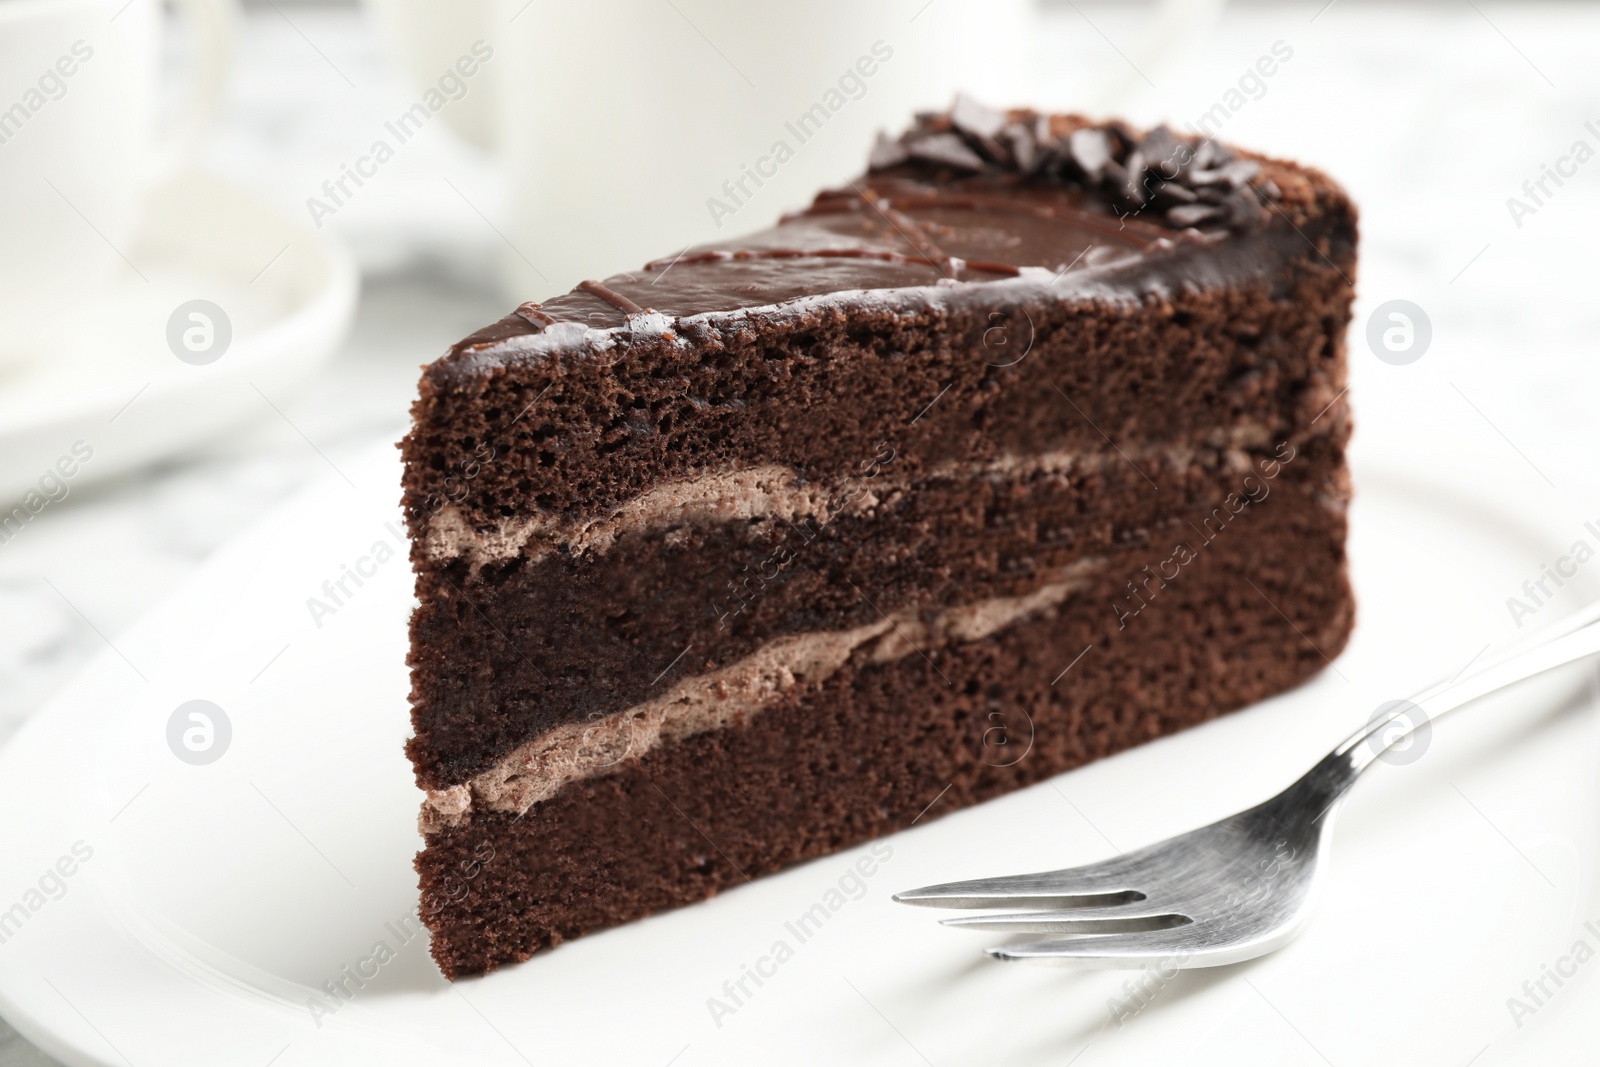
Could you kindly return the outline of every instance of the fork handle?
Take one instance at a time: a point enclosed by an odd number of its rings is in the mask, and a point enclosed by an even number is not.
[[[1480,697],[1600,651],[1600,600],[1516,643],[1460,676],[1436,683],[1352,734],[1302,779],[1302,784],[1326,795],[1326,803],[1331,805],[1388,749],[1415,733],[1423,725]]]

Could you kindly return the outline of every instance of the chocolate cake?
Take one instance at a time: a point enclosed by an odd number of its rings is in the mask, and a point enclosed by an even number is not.
[[[412,759],[425,796],[418,867],[434,957],[448,977],[484,972],[586,932],[709,897],[727,886],[945,814],[1251,703],[1305,681],[1343,648],[1354,614],[1345,569],[1347,483],[1344,342],[1355,262],[1356,213],[1340,188],[1318,171],[1173,134],[1022,111],[996,112],[964,100],[873,149],[869,172],[762,232],[694,249],[517,309],[426,368],[402,453],[418,606],[412,620]]]

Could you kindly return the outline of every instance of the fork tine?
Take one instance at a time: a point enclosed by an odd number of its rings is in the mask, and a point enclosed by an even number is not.
[[[1057,908],[1093,907],[1136,902],[1146,899],[1146,894],[1132,883],[1128,862],[1120,858],[1093,864],[1048,872],[944,883],[896,893],[893,898],[898,902],[921,906],[972,909],[1030,906]]]
[[[1193,921],[1190,917],[1162,909],[1124,905],[1107,907],[1089,907],[1055,911],[1040,911],[955,917],[941,920],[944,926],[1012,933],[1102,934],[1149,932],[1189,925]]]
[[[1207,965],[1208,949],[1197,941],[1186,925],[1141,932],[1092,934],[993,947],[985,951],[991,956],[1004,961],[1047,963],[1066,966],[1109,968],[1134,968],[1156,966],[1184,968]],[[1232,962],[1233,957],[1216,959],[1217,963]]]

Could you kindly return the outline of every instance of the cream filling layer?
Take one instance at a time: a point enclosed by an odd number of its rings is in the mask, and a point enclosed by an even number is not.
[[[604,516],[578,523],[540,515],[510,520],[485,533],[473,529],[454,505],[446,505],[432,516],[424,543],[431,559],[444,560],[465,557],[475,566],[516,557],[529,542],[535,542],[541,556],[559,542],[567,544],[574,555],[593,550],[602,554],[625,532],[673,526],[695,520],[729,522],[774,516],[790,522],[809,515],[826,524],[836,514],[827,505],[839,495],[825,487],[797,485],[794,470],[782,465],[766,465],[665,483],[626,501]],[[864,493],[836,513],[865,510],[879,502],[871,493]]]
[[[793,468],[771,464],[739,470],[707,474],[663,484],[629,499],[602,516],[574,523],[548,514],[509,519],[486,531],[476,530],[453,504],[434,512],[423,540],[428,558],[441,562],[464,557],[474,567],[514,558],[526,549],[530,559],[540,558],[564,543],[572,553],[605,552],[625,533],[667,528],[693,521],[732,522],[774,517],[789,522],[809,516],[824,525],[840,514],[869,514],[881,501],[910,488],[911,480],[878,474],[826,485],[801,485]],[[1059,450],[1026,455],[1007,454],[986,462],[945,464],[923,476],[928,481],[993,476],[1019,479],[1037,473],[1062,474],[1093,471],[1142,460],[1180,471],[1191,465],[1200,446],[1164,445],[1087,453]],[[1251,465],[1241,448],[1266,446],[1272,438],[1268,427],[1248,420],[1219,431],[1204,447],[1224,449],[1224,464],[1241,472]]]
[[[817,687],[861,650],[865,662],[883,664],[943,646],[981,640],[1028,616],[1053,610],[1106,564],[1102,558],[1088,558],[1063,569],[1035,590],[1022,596],[993,598],[927,615],[915,609],[905,609],[858,628],[780,637],[731,665],[681,681],[662,695],[589,722],[560,725],[519,747],[467,783],[428,792],[418,824],[425,835],[466,822],[474,809],[520,814],[574,780],[605,774],[628,758],[638,758],[664,742],[741,724],[801,686]]]

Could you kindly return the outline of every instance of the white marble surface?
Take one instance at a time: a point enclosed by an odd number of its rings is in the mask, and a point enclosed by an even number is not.
[[[1518,228],[1505,203],[1581,138],[1600,150],[1600,77],[1600,8],[1587,4],[1440,3],[1413,5],[1318,3],[1254,4],[1230,10],[1175,58],[1149,61],[1139,45],[1151,10],[1136,4],[1053,4],[1038,35],[1019,51],[1034,88],[1029,103],[1067,108],[1112,102],[1136,120],[1182,124],[1220,101],[1249,65],[1281,40],[1295,53],[1221,130],[1227,138],[1323,166],[1347,185],[1363,210],[1363,249],[1351,353],[1358,455],[1398,451],[1450,468],[1470,453],[1484,486],[1539,478],[1573,515],[1595,514],[1593,412],[1600,409],[1600,379],[1591,350],[1600,304],[1592,298],[1600,160],[1588,163]],[[296,429],[266,408],[261,417],[205,449],[123,482],[76,493],[0,548],[0,741],[206,555],[327,466]],[[355,332],[322,380],[285,405],[285,415],[333,461],[403,432],[418,365],[507,306],[484,269],[499,240],[443,179],[447,176],[492,216],[503,209],[503,188],[491,162],[435,127],[334,221],[368,270]],[[279,6],[252,9],[242,24],[238,67],[225,112],[206,150],[206,165],[294,211],[351,152],[352,142],[409,95],[357,10]],[[1366,314],[1391,297],[1416,301],[1433,321],[1433,348],[1411,367],[1380,363],[1362,341]],[[0,1065],[47,1062],[0,1022]]]

